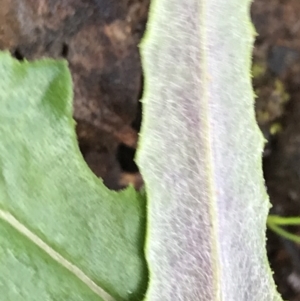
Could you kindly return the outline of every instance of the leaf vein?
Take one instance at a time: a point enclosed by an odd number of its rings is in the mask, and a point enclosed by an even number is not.
[[[95,293],[105,301],[116,301],[112,296],[99,286],[84,273],[83,271],[66,259],[52,248],[20,222],[11,214],[7,212],[0,209],[0,219],[1,219],[9,224],[20,233],[26,237],[33,243],[49,255],[50,257],[61,265],[74,275],[91,289]]]

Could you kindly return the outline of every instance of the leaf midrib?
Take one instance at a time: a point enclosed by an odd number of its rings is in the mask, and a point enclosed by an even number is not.
[[[92,280],[80,269],[75,265],[66,259],[56,251],[47,244],[40,238],[19,221],[10,213],[1,209],[0,210],[0,219],[6,222],[16,230],[23,235],[34,244],[50,256],[54,260],[74,275],[81,281],[86,285],[96,294],[105,301],[116,301],[111,295],[98,285]]]

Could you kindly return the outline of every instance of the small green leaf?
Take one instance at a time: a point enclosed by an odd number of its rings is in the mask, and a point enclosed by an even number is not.
[[[65,62],[48,60],[21,63],[13,59],[6,53],[0,53],[0,292],[1,300],[10,301],[70,300],[74,301],[119,300],[140,300],[144,292],[147,280],[146,266],[143,257],[143,246],[145,222],[145,199],[131,188],[118,193],[109,191],[89,169],[81,156],[76,140],[72,115],[72,92],[71,77]]]
[[[275,215],[269,215],[267,219],[267,224],[268,228],[272,230],[276,233],[284,238],[288,239],[298,244],[300,243],[300,236],[292,233],[282,228],[281,226],[299,226],[300,224],[300,217],[283,217]]]

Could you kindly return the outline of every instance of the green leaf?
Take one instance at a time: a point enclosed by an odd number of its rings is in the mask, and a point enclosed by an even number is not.
[[[281,226],[299,226],[300,224],[300,217],[283,217],[275,215],[269,215],[267,219],[267,226],[276,233],[284,238],[288,239],[298,244],[300,243],[300,236],[292,233],[282,228]]]
[[[70,74],[65,62],[48,60],[21,63],[13,59],[6,53],[0,53],[0,296],[0,300],[11,301],[68,300],[72,301],[87,300],[140,300],[144,292],[147,280],[146,266],[143,257],[143,248],[145,221],[145,199],[131,188],[118,193],[109,191],[98,178],[94,176],[85,163],[77,145],[72,116],[72,87]]]
[[[146,255],[149,264],[150,280],[146,301],[221,301],[268,301],[281,300],[275,288],[266,256],[265,243],[266,218],[268,213],[269,203],[263,182],[262,169],[262,159],[263,139],[255,121],[253,94],[250,77],[250,57],[254,35],[249,16],[250,0],[154,0],[151,7],[146,38],[141,46],[145,74],[144,115],[139,153],[137,160],[146,184],[148,199],[148,229]]]

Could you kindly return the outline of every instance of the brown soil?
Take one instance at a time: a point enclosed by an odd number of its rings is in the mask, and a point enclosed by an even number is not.
[[[7,49],[19,60],[27,59],[31,60],[43,57],[64,58],[68,60],[74,83],[74,117],[77,122],[77,130],[79,145],[87,162],[96,175],[102,178],[107,186],[112,189],[119,189],[131,183],[138,189],[142,186],[142,180],[133,159],[141,120],[141,109],[139,101],[142,91],[142,70],[137,46],[144,32],[150,0],[0,0],[0,49]],[[256,106],[257,120],[268,142],[264,154],[264,169],[267,186],[273,206],[272,212],[283,216],[300,215],[300,20],[300,0],[255,0],[252,6],[252,18],[258,34],[253,55],[253,84],[257,95]],[[268,233],[268,252],[270,261],[275,273],[274,278],[284,299],[292,301],[300,300],[300,251],[298,246],[282,239],[272,233]]]
[[[139,100],[142,89],[142,72],[138,48],[137,46],[144,31],[147,18],[149,0],[38,0],[0,0],[0,49],[7,49],[19,60],[26,59],[31,60],[43,57],[58,58],[64,58],[68,60],[74,84],[74,116],[77,122],[77,133],[80,147],[85,158],[91,168],[104,182],[109,188],[119,189],[131,183],[138,188],[143,184],[132,159],[137,142],[140,119],[140,111]],[[125,162],[130,158],[130,163]]]
[[[300,88],[300,2],[296,0],[255,0],[252,6],[252,19],[258,33],[254,51],[254,66],[261,66],[257,69],[262,71],[254,81],[254,87],[258,96],[256,103],[256,110],[258,122],[269,142],[265,151],[264,164],[264,169],[267,187],[273,207],[270,212],[283,216],[293,216],[300,215]],[[271,265],[275,273],[274,278],[282,295],[285,300],[300,301],[300,247],[269,232],[268,239],[268,252]],[[297,234],[297,229],[292,229]]]

